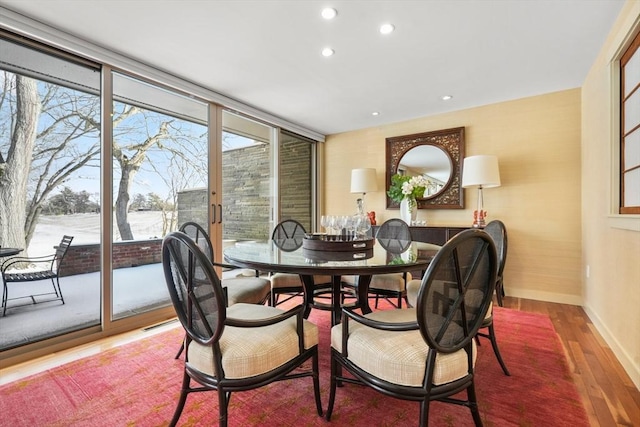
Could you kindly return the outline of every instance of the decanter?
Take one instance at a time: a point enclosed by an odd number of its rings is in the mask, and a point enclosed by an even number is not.
[[[357,240],[363,240],[367,238],[367,233],[371,227],[371,224],[368,215],[364,211],[364,204],[362,198],[358,198],[356,204],[357,202],[357,213],[353,216],[354,232],[355,236],[353,237]]]

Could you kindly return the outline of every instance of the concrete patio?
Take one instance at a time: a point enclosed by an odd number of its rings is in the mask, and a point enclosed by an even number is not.
[[[35,341],[86,327],[100,324],[101,301],[100,296],[100,272],[61,277],[60,284],[66,304],[58,300],[15,307],[21,304],[28,303],[28,299],[9,301],[8,308],[5,316],[0,318],[0,350],[4,350]],[[155,308],[171,304],[163,275],[162,264],[158,263],[113,270],[113,308],[115,318],[122,318]],[[52,290],[51,282],[47,280],[25,284],[14,284],[10,289],[10,297],[34,293],[47,292]],[[37,301],[46,301],[48,296],[36,297]]]

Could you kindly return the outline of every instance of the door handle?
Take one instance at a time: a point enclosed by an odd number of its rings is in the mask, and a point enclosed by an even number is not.
[[[212,217],[211,224],[215,224],[216,222],[216,205],[214,204],[211,205],[212,209]]]
[[[220,204],[218,204],[220,211],[219,220],[218,218],[218,223],[222,223],[222,205]]]

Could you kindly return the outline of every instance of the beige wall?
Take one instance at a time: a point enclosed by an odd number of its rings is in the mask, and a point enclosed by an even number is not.
[[[583,305],[595,325],[631,377],[636,386],[640,388],[640,216],[620,218],[615,213],[616,126],[613,61],[640,21],[640,0],[628,0],[581,88],[330,136],[325,143],[324,214],[347,214],[355,211],[355,196],[349,193],[350,169],[362,167],[377,168],[379,192],[366,195],[367,210],[375,210],[379,221],[398,216],[398,210],[386,210],[384,194],[385,137],[396,136],[461,126],[466,127],[466,155],[493,154],[499,156],[502,187],[485,190],[485,204],[490,218],[500,218],[507,224],[509,235],[509,253],[505,274],[506,291],[510,295],[556,302],[564,302]],[[421,210],[418,219],[426,219],[431,225],[468,225],[476,200],[476,192],[465,190],[465,210]]]
[[[626,221],[615,216],[615,189],[616,154],[612,148],[617,145],[616,109],[612,109],[614,95],[612,82],[616,74],[611,65],[619,55],[619,51],[637,26],[640,14],[640,1],[634,0],[626,3],[604,46],[589,73],[582,88],[583,103],[582,108],[582,194],[583,272],[589,266],[590,274],[588,278],[584,275],[584,307],[598,329],[632,378],[636,386],[640,388],[640,215]]]
[[[325,182],[324,214],[347,214],[355,212],[355,200],[359,195],[350,194],[350,172],[352,168],[372,167],[377,169],[379,192],[366,194],[366,209],[375,211],[379,223],[387,219],[400,216],[398,210],[386,210],[385,192],[385,138],[422,132],[465,126],[465,155],[494,154],[499,158],[502,186],[485,190],[484,199],[489,219],[502,219],[508,228],[509,249],[505,272],[505,287],[508,295],[575,304],[582,303],[580,203],[580,89],[559,92],[346,133],[328,136],[325,145]],[[478,190],[465,190],[465,209],[419,210],[418,220],[427,220],[430,225],[471,225]]]

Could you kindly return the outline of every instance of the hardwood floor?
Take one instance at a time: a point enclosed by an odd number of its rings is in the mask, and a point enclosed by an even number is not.
[[[591,426],[640,426],[640,393],[622,367],[609,347],[604,341],[582,308],[578,306],[551,303],[507,297],[504,302],[505,307],[523,311],[547,314],[551,319],[563,345],[577,387],[588,414]]]
[[[505,307],[523,311],[547,314],[551,319],[564,347],[574,379],[589,417],[591,426],[640,426],[640,393],[595,328],[581,307],[506,297],[504,302]],[[130,332],[44,357],[36,360],[0,370],[0,384],[4,384],[76,359],[97,353],[116,346],[179,326],[176,321],[156,327]]]

